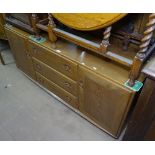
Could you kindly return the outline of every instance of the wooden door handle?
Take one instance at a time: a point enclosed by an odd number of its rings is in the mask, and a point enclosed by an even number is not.
[[[41,70],[41,65],[36,63],[36,67],[40,72]]]
[[[69,65],[65,64],[64,63],[63,68],[66,70],[64,71],[70,72],[71,71],[71,67]]]
[[[71,88],[71,84],[67,82],[64,82],[64,85],[68,88],[70,89]]]

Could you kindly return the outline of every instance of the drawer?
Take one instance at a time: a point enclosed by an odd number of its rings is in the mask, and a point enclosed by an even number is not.
[[[39,83],[46,88],[56,95],[69,104],[75,108],[78,108],[78,101],[77,97],[74,96],[63,89],[57,85],[50,81],[39,73],[37,71],[36,74],[36,79],[38,83]]]
[[[67,91],[71,93],[76,96],[77,94],[77,83],[74,81],[70,79],[54,69],[45,64],[38,60],[34,58],[33,57],[33,61],[34,69],[38,72],[45,77],[58,85]]]
[[[51,67],[67,76],[74,80],[78,79],[77,78],[77,64],[57,54],[41,46],[31,42],[29,44],[29,49],[31,52],[32,56],[38,59],[39,60],[40,60]]]

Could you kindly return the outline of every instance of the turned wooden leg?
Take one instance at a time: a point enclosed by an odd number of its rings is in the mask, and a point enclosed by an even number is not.
[[[48,30],[49,40],[52,42],[56,42],[57,38],[53,31],[53,28],[57,27],[56,26],[54,22],[51,14],[49,12],[48,17],[49,21],[48,26]]]
[[[139,77],[140,72],[145,59],[146,59],[147,52],[149,47],[150,42],[153,35],[153,32],[155,28],[155,14],[151,14],[149,17],[149,21],[146,25],[146,30],[144,31],[144,35],[141,41],[140,48],[139,52],[137,54],[134,59],[129,76],[129,80],[128,84],[129,86],[133,86],[135,84],[135,80]]]
[[[39,19],[37,15],[38,14],[32,13],[31,20],[33,30],[35,34],[36,39],[39,40],[41,39],[41,37],[39,33],[40,33],[40,31],[37,27],[36,24],[38,23]]]
[[[106,28],[103,34],[103,39],[100,45],[100,48],[101,52],[106,53],[107,51],[107,47],[110,45],[109,40],[111,34],[112,26],[110,26]]]

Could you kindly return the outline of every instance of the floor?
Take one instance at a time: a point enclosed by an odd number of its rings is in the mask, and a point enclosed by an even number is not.
[[[87,121],[47,93],[42,89],[30,80],[21,72],[16,68],[12,55],[8,47],[2,53],[7,65],[3,66],[0,62],[0,140],[46,140],[92,140],[99,140],[103,141],[108,140],[116,140]]]

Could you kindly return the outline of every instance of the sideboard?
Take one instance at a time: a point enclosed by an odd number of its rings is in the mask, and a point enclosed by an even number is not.
[[[69,107],[98,127],[114,137],[118,138],[125,124],[128,114],[136,96],[136,92],[125,86],[124,84],[127,80],[129,75],[129,69],[106,58],[100,57],[98,55],[92,54],[87,50],[74,44],[60,38],[56,43],[51,43],[45,33],[43,36],[47,40],[42,43],[38,43],[30,39],[30,34],[19,29],[11,25],[6,24],[5,29],[10,45],[12,51],[16,62],[17,67],[30,77],[31,80],[36,81],[36,83],[42,86],[47,90],[53,93],[58,97],[64,101]],[[142,74],[139,79],[139,80],[143,82],[144,78]]]

